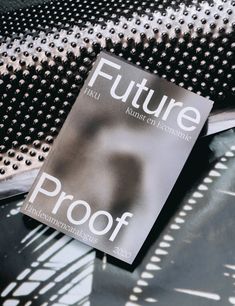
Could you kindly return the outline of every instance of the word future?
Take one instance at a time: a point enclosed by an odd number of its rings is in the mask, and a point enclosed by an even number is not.
[[[149,107],[150,102],[155,92],[153,89],[149,89],[146,85],[147,81],[144,77],[140,84],[131,79],[125,91],[121,96],[116,93],[118,85],[123,75],[117,74],[117,70],[121,70],[121,66],[109,60],[105,59],[101,57],[99,62],[88,84],[91,89],[99,76],[110,81],[114,79],[113,83],[110,90],[110,94],[114,99],[119,100],[126,103],[131,93],[136,88],[138,88],[131,102],[132,106],[138,109],[140,107],[139,103],[139,99],[143,92],[146,92],[147,94],[142,105],[143,110],[146,114],[155,116],[156,118],[161,117],[162,120],[166,121],[171,113],[177,109],[177,124],[182,130],[190,132],[195,130],[197,125],[200,123],[201,116],[199,110],[194,107],[184,107],[183,102],[176,102],[173,98],[168,101],[168,96],[164,95],[163,96],[160,102],[155,110],[150,110]],[[104,65],[114,68],[113,70],[116,75],[109,74],[103,71],[102,69]]]

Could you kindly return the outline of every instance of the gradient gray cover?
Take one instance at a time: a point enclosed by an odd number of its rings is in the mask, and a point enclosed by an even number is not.
[[[189,154],[205,122],[212,107],[211,101],[159,78],[103,51],[97,59],[49,155],[32,187],[21,210],[24,213],[58,230],[126,262],[132,263],[146,238],[172,189]],[[152,95],[148,107],[149,112],[157,109],[165,94],[167,98],[159,116],[146,114],[142,107],[151,89]],[[122,96],[131,83],[132,87],[124,102],[111,96],[110,90],[117,77],[119,78],[114,91],[116,96]],[[173,107],[167,118],[163,119],[168,103],[172,99],[179,102],[183,105]],[[132,102],[143,79],[147,79],[144,88],[141,92],[134,108]],[[187,120],[186,116],[177,117],[184,108],[188,108],[187,114],[193,119]],[[56,213],[52,213],[59,198],[63,191],[64,201],[58,204]],[[99,67],[101,72],[90,87],[92,77]],[[197,109],[200,115],[200,121],[195,117],[195,113],[191,108]],[[109,239],[120,224],[113,242]],[[182,130],[182,123],[185,128],[196,127],[191,131]],[[68,219],[68,210],[70,216],[74,221],[73,225]],[[89,204],[83,206],[79,200]],[[91,232],[90,223],[95,231]],[[130,214],[121,219],[125,213]],[[61,185],[57,184],[56,180],[60,181]],[[41,188],[36,192],[36,186]],[[113,67],[108,63],[114,63]],[[103,67],[99,66],[103,62]]]

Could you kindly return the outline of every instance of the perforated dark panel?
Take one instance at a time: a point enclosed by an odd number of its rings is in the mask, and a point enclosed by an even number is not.
[[[53,1],[1,14],[0,23],[0,159],[0,177],[4,179],[12,174],[40,166],[50,148],[77,96],[94,60],[101,49],[105,49],[130,61],[182,87],[214,100],[216,108],[231,106],[235,90],[233,77],[234,63],[233,53],[235,45],[234,40],[234,11],[235,1],[175,1],[106,1],[90,1],[70,0],[68,1]]]
[[[12,0],[0,0],[0,12],[4,13],[12,10],[21,9],[27,7],[29,7],[33,5],[42,4],[50,1],[48,0]]]

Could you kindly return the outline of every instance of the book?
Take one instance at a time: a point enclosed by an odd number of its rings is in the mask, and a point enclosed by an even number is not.
[[[148,235],[170,193],[211,110],[213,102],[177,86],[115,56],[102,51],[97,58],[61,130],[24,203],[21,212],[76,239],[128,263],[131,265]]]

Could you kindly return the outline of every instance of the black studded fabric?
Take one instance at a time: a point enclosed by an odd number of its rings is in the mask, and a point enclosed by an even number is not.
[[[148,0],[144,1],[114,0],[91,1],[85,0],[59,0],[33,5],[14,10],[14,2],[7,3],[11,10],[3,12],[4,6],[1,1],[0,28],[0,180],[25,170],[40,167],[70,110],[97,55],[103,49],[115,54],[182,87],[215,101],[215,109],[234,105],[234,57],[235,1],[228,0],[188,1]]]

